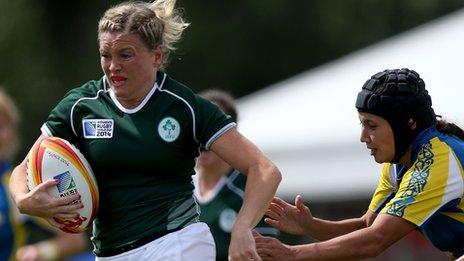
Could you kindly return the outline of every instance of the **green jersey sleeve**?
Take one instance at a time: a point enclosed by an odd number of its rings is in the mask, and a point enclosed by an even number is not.
[[[232,128],[236,127],[236,123],[232,120],[231,116],[227,115],[213,103],[203,98],[198,95],[196,95],[197,106],[199,115],[197,125],[197,136],[198,140],[202,145],[202,147],[208,150],[213,142],[223,134]]]
[[[73,89],[67,93],[64,97],[53,109],[41,129],[47,136],[56,136],[64,139],[75,145],[78,139],[78,133],[82,133],[82,128],[80,122],[80,112],[79,114],[80,107],[76,106],[78,102],[84,99],[90,99],[97,94],[94,89],[99,85],[96,81],[91,81],[80,87]]]

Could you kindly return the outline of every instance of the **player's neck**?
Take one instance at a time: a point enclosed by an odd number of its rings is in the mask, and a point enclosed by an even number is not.
[[[411,145],[408,150],[404,153],[404,155],[400,158],[399,163],[403,165],[408,169],[412,166],[411,152]]]
[[[213,190],[215,186],[223,176],[225,176],[230,172],[232,168],[226,162],[222,161],[207,167],[200,166],[198,169],[199,185],[199,191],[201,196],[205,196],[209,194]]]

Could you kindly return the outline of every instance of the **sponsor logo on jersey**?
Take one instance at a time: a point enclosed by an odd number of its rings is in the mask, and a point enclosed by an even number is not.
[[[219,217],[219,224],[222,230],[226,232],[231,232],[237,216],[237,214],[234,209],[226,208],[221,213]]]
[[[180,133],[180,125],[177,120],[172,117],[167,117],[163,119],[162,119],[158,125],[158,132],[160,136],[163,140],[167,142],[171,142],[175,141],[178,137]]]
[[[113,119],[83,119],[82,121],[84,138],[90,139],[103,138],[112,138],[113,134],[113,128],[114,124]]]

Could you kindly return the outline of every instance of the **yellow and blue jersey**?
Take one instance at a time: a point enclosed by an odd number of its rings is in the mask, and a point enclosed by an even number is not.
[[[14,260],[14,254],[19,246],[24,245],[25,233],[24,227],[21,224],[19,214],[11,200],[8,191],[8,184],[10,175],[11,165],[0,160],[0,260]]]
[[[418,226],[419,230],[440,250],[452,252],[456,258],[464,254],[464,172],[463,168],[464,158],[464,141],[452,135],[440,133],[434,126],[421,132],[413,143],[411,153],[413,165],[408,169],[399,164],[384,164],[380,180],[370,204],[369,209],[377,213],[385,213],[400,217]]]

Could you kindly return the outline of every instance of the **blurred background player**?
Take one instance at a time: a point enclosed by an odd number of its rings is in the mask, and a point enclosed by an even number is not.
[[[16,151],[18,144],[17,129],[19,122],[19,116],[18,111],[14,103],[4,91],[0,89],[0,195],[0,260],[17,260],[21,261],[34,260],[62,260],[88,250],[88,241],[85,237],[85,234],[70,234],[62,232],[52,227],[44,220],[20,214],[10,198],[8,191],[8,184],[11,171],[11,161]],[[30,242],[39,237],[47,237],[47,239],[32,243]],[[84,260],[84,255],[79,258],[74,260]],[[86,259],[88,260],[93,257],[91,255]],[[26,242],[31,243],[26,245]]]
[[[246,176],[239,171],[233,168],[212,151],[206,150],[201,150],[200,155],[197,159],[196,165],[197,177],[193,179],[195,180],[195,194],[200,206],[200,220],[208,224],[215,240],[216,248],[216,260],[227,260],[231,233],[234,224],[238,213],[242,205],[246,181]],[[232,121],[237,122],[237,112],[234,98],[228,93],[224,91],[211,89],[200,93],[200,96],[214,103],[226,114],[232,117]],[[276,228],[271,227],[261,220],[256,229],[262,234],[273,236],[277,236],[279,232]]]

